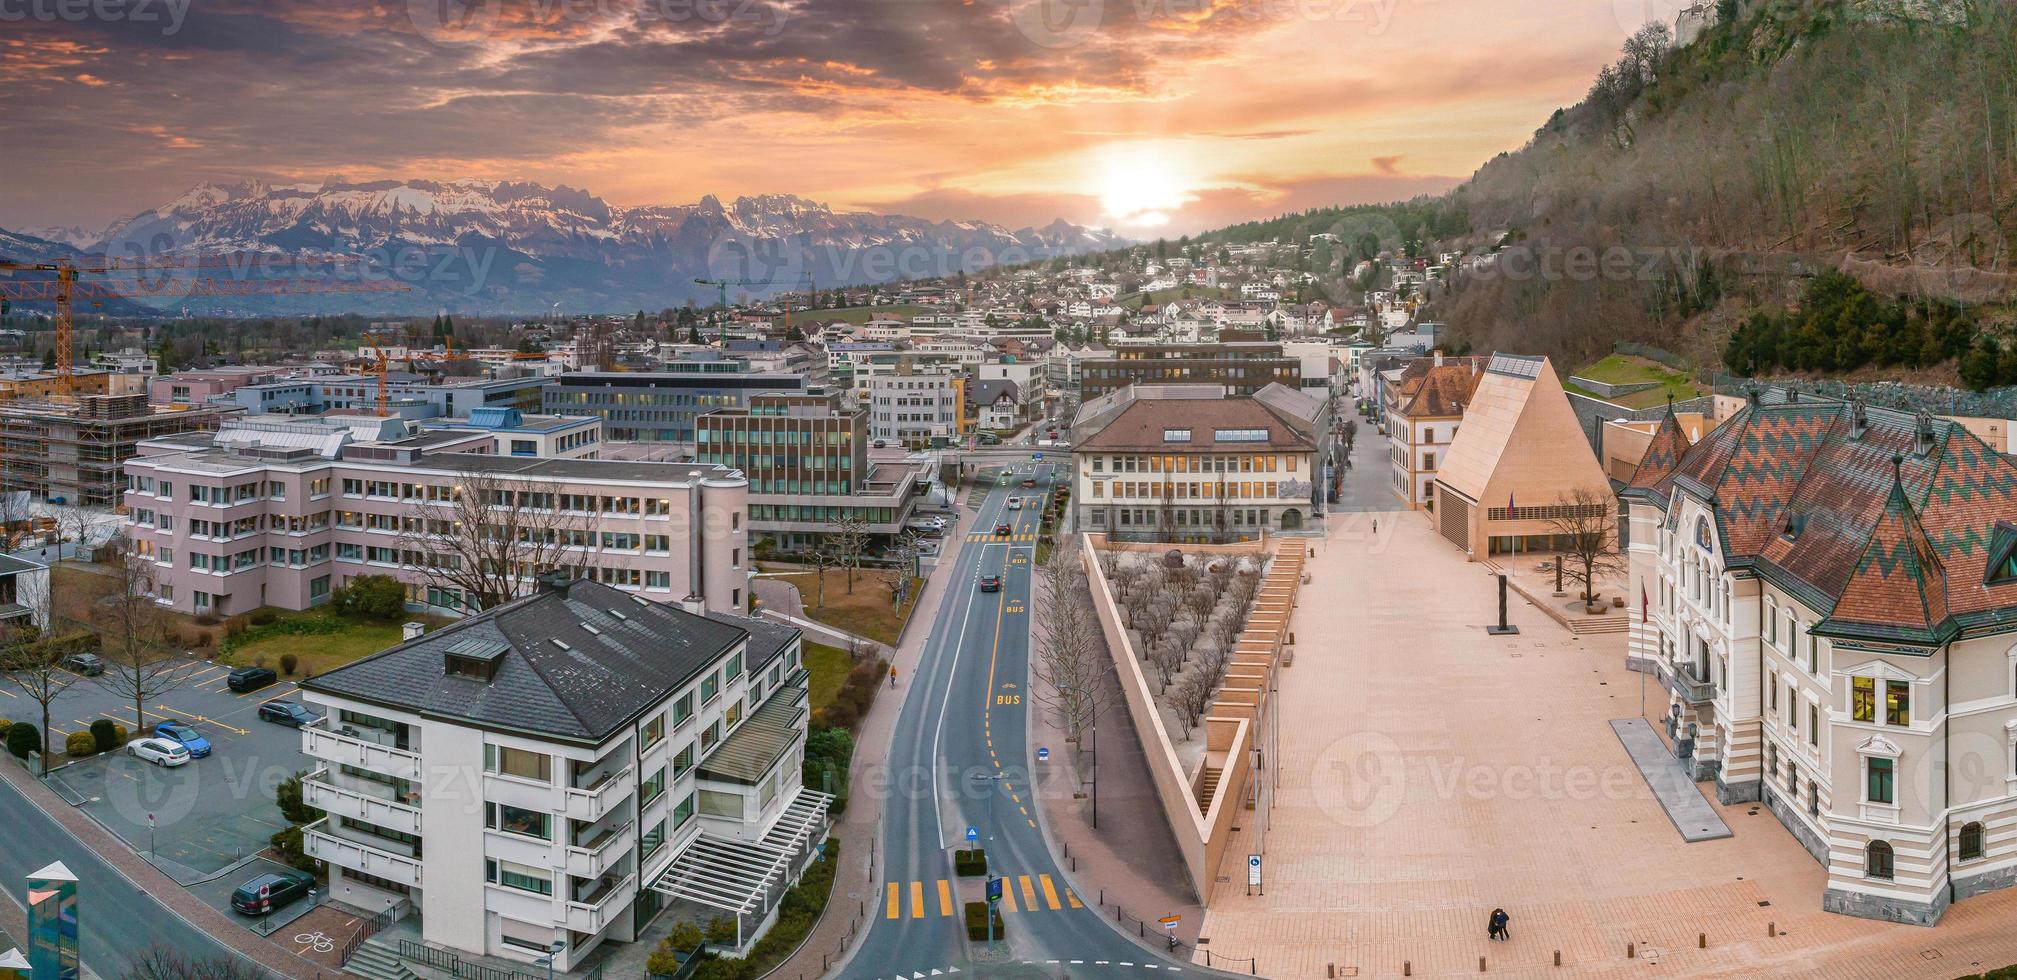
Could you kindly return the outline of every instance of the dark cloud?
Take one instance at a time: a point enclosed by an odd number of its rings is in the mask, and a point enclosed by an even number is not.
[[[1376,172],[1383,175],[1391,176],[1399,174],[1398,165],[1404,157],[1400,155],[1390,155],[1388,156],[1378,156],[1371,158],[1371,162]]]

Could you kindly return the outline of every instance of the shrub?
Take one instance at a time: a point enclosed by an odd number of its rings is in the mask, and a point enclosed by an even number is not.
[[[65,753],[73,758],[83,758],[95,754],[98,750],[98,743],[91,732],[85,731],[71,732],[65,739]]]
[[[982,876],[987,873],[987,861],[984,849],[975,848],[956,850],[954,855],[956,875],[963,877],[973,877]]]
[[[194,617],[194,621],[198,626],[209,627],[216,626],[219,621],[215,615],[206,612],[198,614]]]
[[[112,751],[126,742],[125,731],[114,722],[108,719],[98,719],[91,724],[89,732],[96,744],[96,751],[101,752]]]
[[[191,646],[197,649],[207,649],[212,644],[212,638],[210,634],[206,632],[199,632],[194,637]]]
[[[403,583],[388,575],[366,575],[353,578],[331,592],[330,606],[340,614],[387,620],[398,618],[405,614],[406,588]]]
[[[6,747],[8,752],[17,758],[25,761],[30,754],[41,750],[42,742],[39,729],[33,724],[26,722],[17,722],[8,727],[6,738]]]
[[[281,655],[279,661],[281,674],[292,676],[296,671],[299,662],[297,654],[289,652]]]
[[[317,870],[317,860],[306,855],[304,849],[304,836],[300,826],[290,826],[275,833],[269,839],[269,843],[285,862],[296,869],[313,873]]]
[[[691,951],[705,940],[705,936],[700,926],[690,921],[678,923],[670,932],[666,941],[681,951]]]
[[[966,902],[964,906],[964,918],[968,939],[973,942],[986,942],[989,938],[989,923],[991,918],[993,927],[992,932],[994,939],[999,940],[1005,938],[1005,924],[999,912],[990,912],[986,902]]]
[[[251,626],[256,627],[270,625],[278,619],[278,615],[274,610],[267,608],[261,608],[248,615],[247,619]]]
[[[224,621],[224,633],[227,638],[239,636],[248,628],[245,619],[241,617],[232,617]]]
[[[304,803],[302,781],[307,771],[303,770],[295,772],[275,787],[275,802],[285,818],[292,824],[301,825],[313,822],[322,816],[321,811]]]
[[[738,933],[736,921],[727,917],[716,917],[707,924],[705,935],[708,942],[723,945],[732,945],[738,940]]]
[[[4,745],[6,736],[13,723],[9,720],[4,718],[0,718],[0,745]]]

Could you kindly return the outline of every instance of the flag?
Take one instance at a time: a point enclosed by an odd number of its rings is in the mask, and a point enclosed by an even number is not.
[[[1641,594],[1642,602],[1642,624],[1649,622],[1649,599],[1644,585],[1642,584]]]
[[[1512,520],[1515,510],[1514,493],[1509,489],[1508,510],[1508,518]]]

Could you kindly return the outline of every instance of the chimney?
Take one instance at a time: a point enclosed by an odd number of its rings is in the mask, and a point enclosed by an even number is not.
[[[1441,367],[1443,364],[1443,353],[1440,349],[1433,351],[1433,363],[1435,367]]]
[[[419,622],[408,622],[402,625],[402,641],[411,641],[420,638],[424,632],[424,625]]]
[[[1867,432],[1869,425],[1867,414],[1864,404],[1859,398],[1851,402],[1852,417],[1851,434],[1852,439],[1859,439]]]

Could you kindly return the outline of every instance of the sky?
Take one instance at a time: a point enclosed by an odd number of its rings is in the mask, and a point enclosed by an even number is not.
[[[1577,101],[1629,32],[1649,18],[1672,20],[1674,0],[0,0],[0,228],[104,227],[116,219],[165,203],[200,182],[492,178],[576,186],[621,206],[688,204],[702,197],[789,192],[839,207],[1026,226],[1063,219],[1148,239],[1316,206],[1395,200],[1454,187],[1494,154],[1520,147],[1555,108]]]

